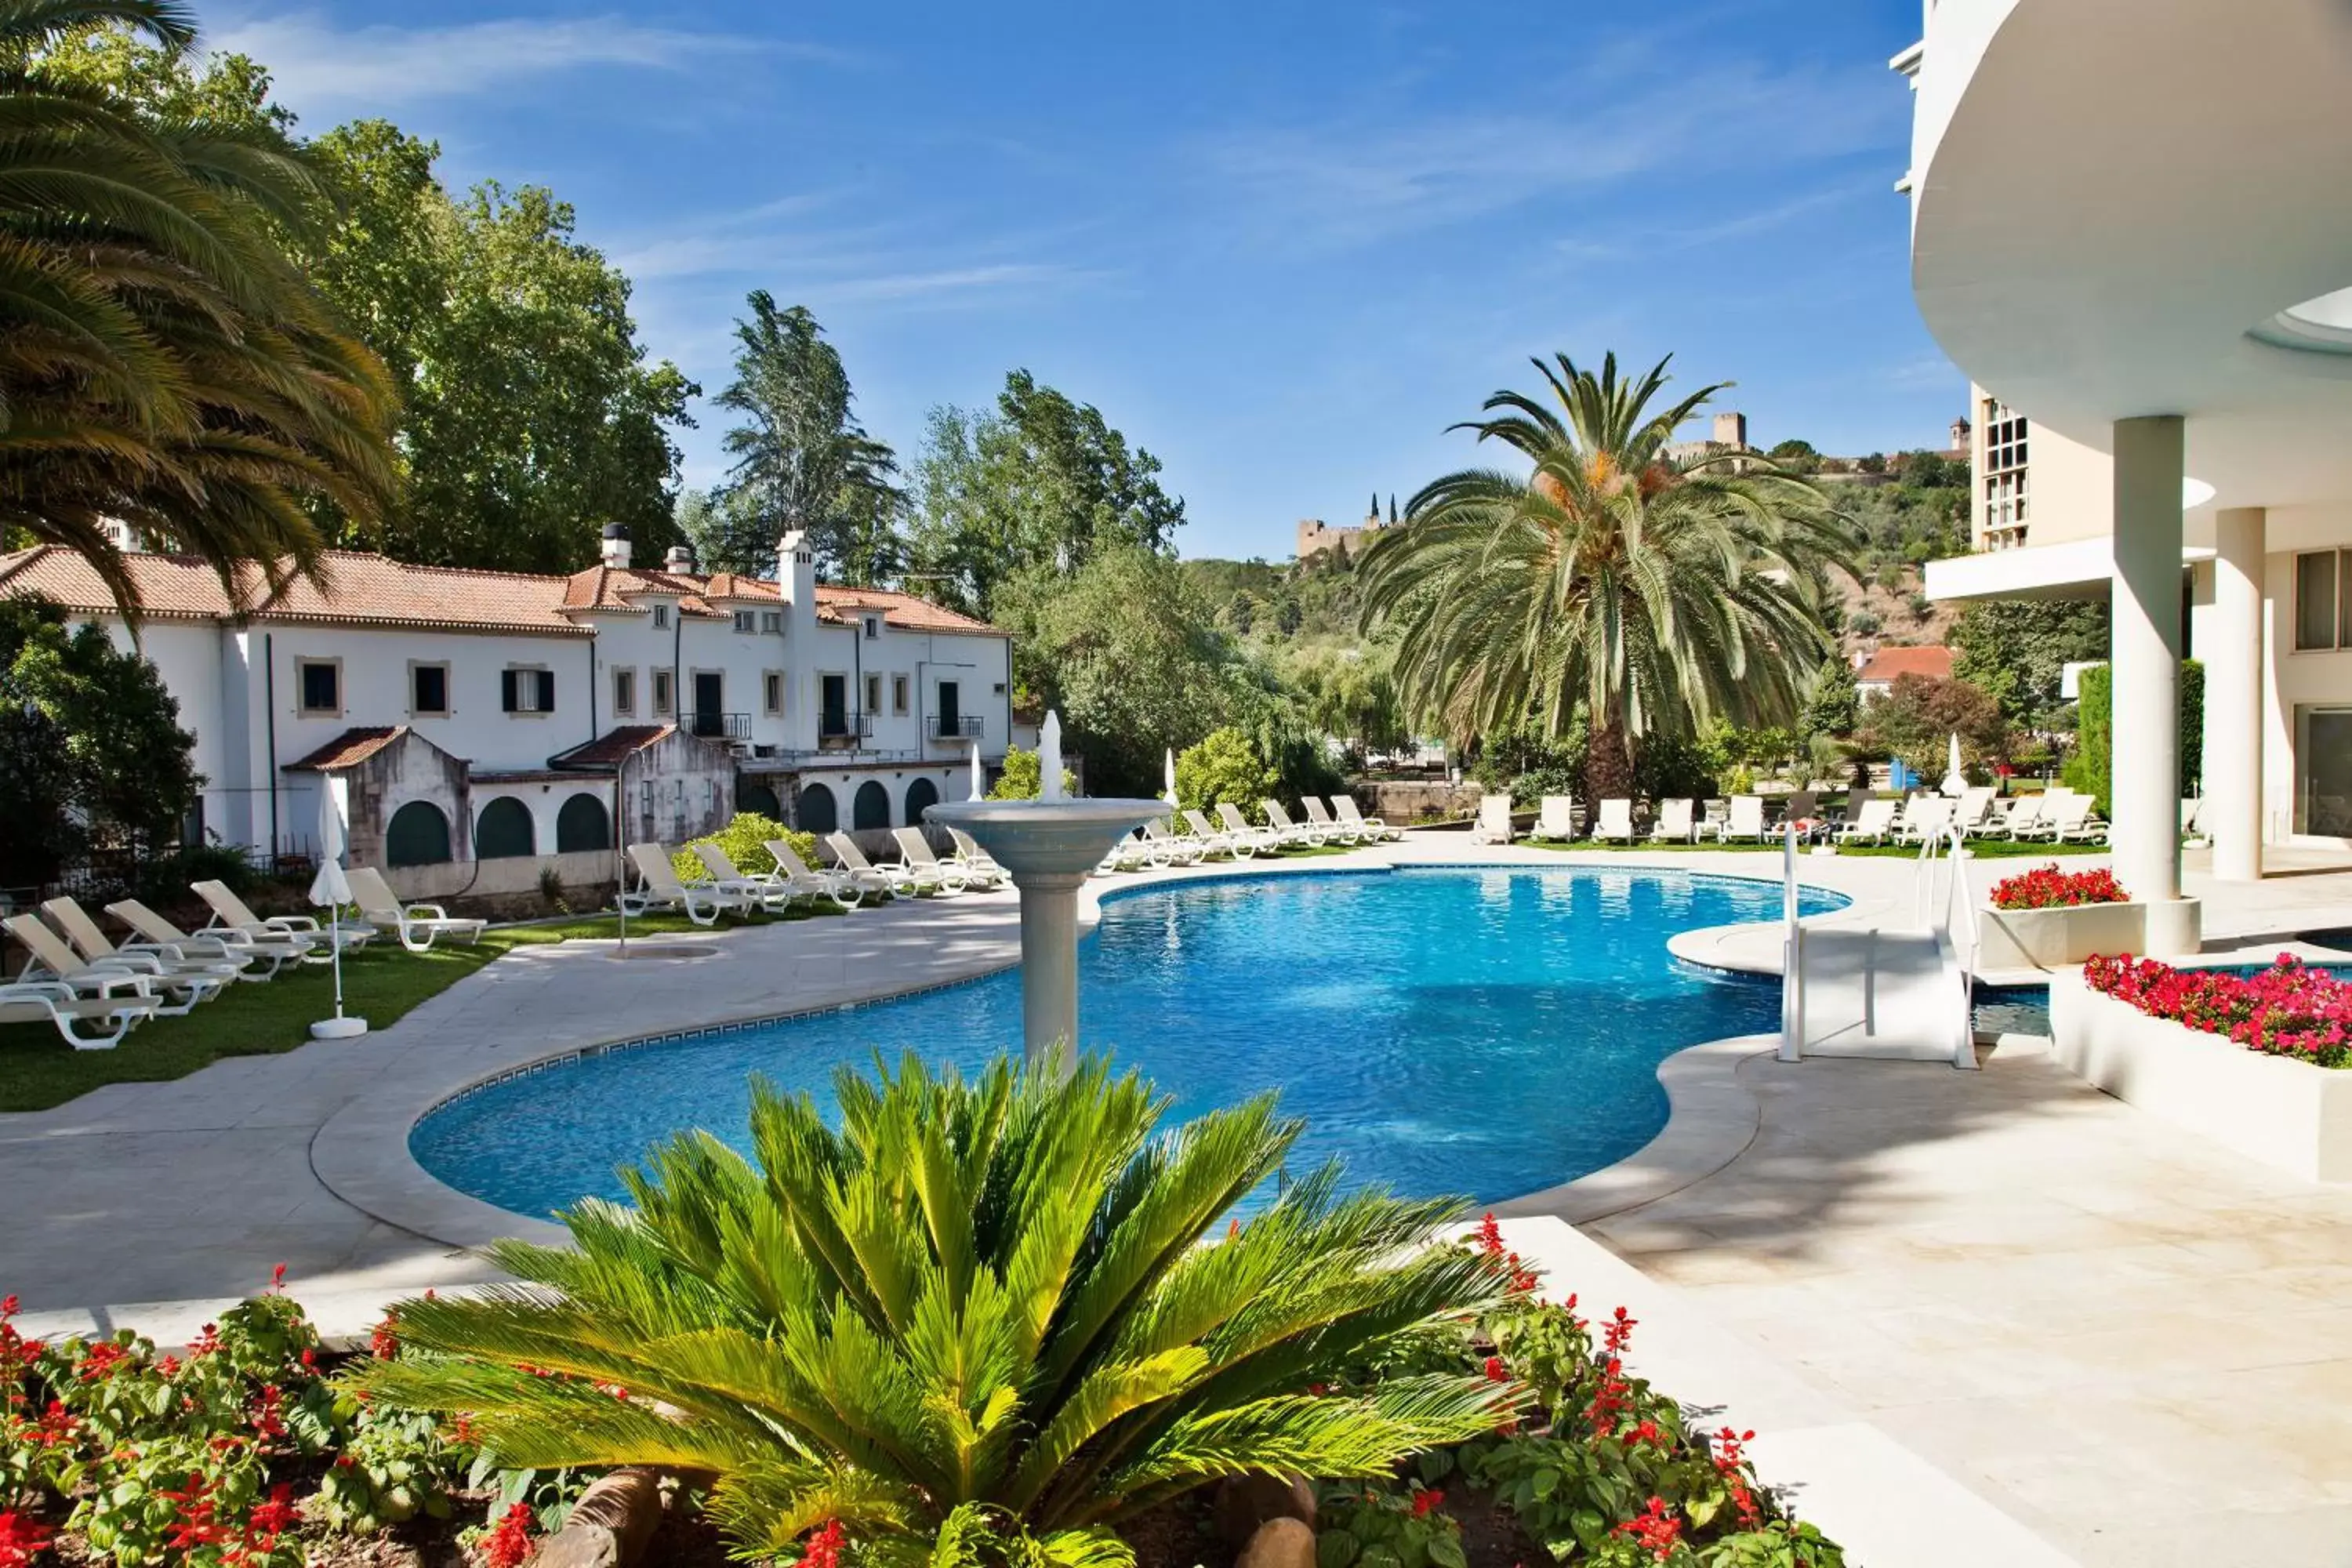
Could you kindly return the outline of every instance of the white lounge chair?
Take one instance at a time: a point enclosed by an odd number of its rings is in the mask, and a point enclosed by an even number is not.
[[[1321,841],[1344,845],[1354,845],[1360,837],[1355,829],[1333,817],[1322,800],[1310,795],[1302,795],[1301,804],[1311,828],[1321,832],[1323,837]]]
[[[1935,795],[1923,795],[1913,797],[1902,822],[1894,829],[1893,837],[1897,843],[1918,845],[1940,837],[1948,831],[1953,822],[1956,803],[1952,798]]]
[[[1234,853],[1245,859],[1264,849],[1278,849],[1282,847],[1282,836],[1270,827],[1262,827],[1242,814],[1242,808],[1227,799],[1217,802],[1217,820],[1225,825],[1225,837],[1230,841]]]
[[[791,886],[789,879],[776,872],[752,873],[741,870],[721,847],[713,842],[700,841],[688,845],[704,868],[709,885],[742,896],[767,912],[782,913],[803,893]]]
[[[968,889],[972,884],[971,875],[961,865],[939,858],[919,827],[903,826],[892,830],[893,838],[899,847],[902,859],[915,875],[929,877],[940,892],[956,893]]]
[[[2108,837],[2108,825],[2095,815],[2095,798],[2086,795],[2069,793],[2050,799],[2044,816],[2022,836],[2037,841],[2105,843]]]
[[[1635,837],[1630,797],[1603,798],[1599,803],[1592,836],[1595,842],[1620,841],[1631,846]]]
[[[1576,837],[1575,807],[1573,797],[1563,795],[1546,795],[1539,798],[1538,819],[1528,835],[1530,840],[1547,842],[1570,842]]]
[[[1713,830],[1717,842],[1727,844],[1735,840],[1762,842],[1766,837],[1765,804],[1761,796],[1748,795],[1731,797],[1728,801],[1727,817]]]
[[[845,910],[855,908],[860,900],[861,890],[854,878],[832,868],[812,868],[803,860],[791,844],[782,840],[768,840],[763,844],[777,862],[776,876],[792,895],[831,900]],[[887,885],[877,878],[877,891],[887,891]]]
[[[1155,818],[1146,822],[1143,826],[1146,851],[1155,864],[1163,867],[1197,865],[1206,856],[1207,848],[1202,842],[1189,835],[1179,834],[1171,827],[1166,820]]]
[[[1471,832],[1472,842],[1485,844],[1509,844],[1514,837],[1511,799],[1507,794],[1492,794],[1480,796],[1476,818]]]
[[[95,920],[72,898],[62,896],[42,902],[41,912],[84,962],[96,965],[120,968],[163,976],[188,973],[215,975],[228,981],[239,977],[245,963],[219,957],[195,957],[177,949],[138,943],[120,948],[106,937]]]
[[[2043,795],[2035,794],[2011,797],[1996,804],[1995,812],[1979,836],[1988,837],[2015,838],[2037,826],[2046,809],[2047,802]]]
[[[1267,798],[1260,801],[1261,810],[1272,828],[1286,845],[1318,846],[1328,841],[1328,832],[1313,823],[1295,823],[1279,801]]]
[[[90,994],[58,981],[22,981],[0,984],[0,1024],[49,1022],[74,1050],[113,1049],[133,1026],[156,1014],[156,999],[127,988],[134,984],[133,976],[119,976],[120,992]],[[94,1020],[99,1033],[85,1032]]]
[[[118,963],[93,964],[80,959],[53,930],[32,915],[20,915],[0,920],[0,926],[26,948],[33,960],[20,977],[24,982],[55,981],[80,993],[111,994],[118,988],[110,982],[137,982],[130,988],[153,1004],[158,1016],[177,1016],[187,1015],[198,1004],[218,994],[228,982],[217,974],[182,974],[160,975]]]
[[[401,900],[380,872],[372,867],[358,866],[346,868],[346,877],[361,915],[372,928],[395,935],[403,946],[411,952],[425,952],[443,936],[475,945],[489,922],[479,918],[450,917],[443,905]]]
[[[224,883],[215,879],[190,883],[191,890],[205,901],[214,917],[204,931],[208,934],[219,930],[240,931],[255,938],[301,942],[306,946],[306,962],[330,963],[333,945],[338,942],[347,951],[365,946],[373,937],[373,927],[358,922],[338,922],[331,928],[323,928],[315,917],[305,915],[260,917]]]
[[[1951,816],[1951,826],[1966,836],[1980,836],[1990,820],[1996,793],[1991,786],[1968,786],[1959,796]]]
[[[869,860],[849,835],[837,831],[828,834],[823,841],[838,866],[863,879],[881,877],[887,890],[895,895],[912,897],[924,892],[944,892],[943,879],[936,872],[901,863],[877,864]]]
[[[1235,859],[1247,858],[1255,853],[1255,845],[1240,843],[1234,835],[1211,824],[1202,811],[1188,808],[1181,814],[1184,827],[1183,836],[1199,846],[1204,858],[1221,855]]]
[[[290,939],[260,938],[225,927],[203,933],[185,932],[137,900],[125,900],[105,906],[105,912],[115,917],[146,944],[173,949],[189,956],[243,960],[246,965],[238,978],[257,982],[271,979],[285,963],[301,961],[308,944]]]
[[[1145,840],[1130,833],[1122,836],[1113,843],[1096,868],[1097,874],[1109,874],[1139,871],[1150,868],[1154,862]]]
[[[1390,826],[1380,816],[1362,814],[1353,795],[1343,794],[1329,798],[1331,805],[1339,821],[1354,829],[1365,841],[1401,840],[1403,836],[1402,830]]]
[[[1658,804],[1657,816],[1648,836],[1650,841],[1691,843],[1696,836],[1695,802],[1690,796],[1662,799]]]
[[[715,925],[720,914],[743,911],[750,904],[739,894],[730,894],[709,883],[686,883],[677,876],[667,847],[657,843],[638,843],[628,846],[627,858],[637,875],[638,886],[635,892],[623,889],[618,900],[624,914],[639,915],[657,910],[681,912],[695,925],[707,927]]]
[[[1868,842],[1874,845],[1885,843],[1894,827],[1898,803],[1887,798],[1879,797],[1865,800],[1852,819],[1837,830],[1834,839],[1841,844]]]
[[[960,828],[950,827],[949,834],[956,851],[954,858],[969,871],[984,873],[999,881],[1009,880],[1009,873],[987,853],[969,833]]]

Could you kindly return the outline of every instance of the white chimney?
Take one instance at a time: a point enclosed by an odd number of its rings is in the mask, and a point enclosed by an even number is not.
[[[626,570],[631,564],[632,546],[625,526],[616,522],[605,524],[602,531],[601,562],[605,568],[615,570]]]
[[[690,546],[681,544],[672,546],[666,554],[665,570],[672,574],[693,575],[696,570],[696,561],[694,552]]]
[[[121,552],[126,553],[142,552],[146,547],[143,536],[133,524],[121,520],[108,519],[102,524],[102,530],[110,541]]]

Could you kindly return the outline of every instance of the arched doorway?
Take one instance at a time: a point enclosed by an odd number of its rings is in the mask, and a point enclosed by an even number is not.
[[[479,859],[533,857],[536,853],[534,825],[529,809],[518,797],[499,795],[483,807],[477,821],[475,837],[476,857]]]
[[[823,784],[803,784],[799,791],[797,805],[798,826],[803,831],[819,834],[835,831],[839,825],[837,803],[831,789]]]
[[[739,781],[736,792],[736,808],[739,813],[757,814],[773,820],[782,821],[782,811],[775,792],[767,784],[755,782]]]
[[[560,808],[556,827],[558,853],[605,851],[612,847],[609,816],[602,801],[593,795],[574,795]]]
[[[925,808],[939,802],[940,795],[936,782],[927,777],[919,777],[908,786],[905,803],[905,821],[908,826],[920,826],[923,822],[922,813]]]
[[[853,826],[860,831],[887,828],[890,825],[890,805],[887,791],[880,782],[869,780],[859,786],[854,798],[853,810]]]
[[[431,802],[415,800],[400,806],[388,823],[385,835],[385,857],[388,867],[401,867],[447,863],[452,858],[449,818]]]

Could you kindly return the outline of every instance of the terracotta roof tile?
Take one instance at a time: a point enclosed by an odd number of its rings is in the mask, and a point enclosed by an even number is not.
[[[1954,666],[1954,650],[1947,646],[1924,646],[1916,647],[1881,647],[1856,673],[1858,681],[1890,683],[1903,674],[1916,674],[1939,679],[1951,678]]]
[[[618,726],[592,741],[551,756],[549,760],[550,768],[573,770],[597,770],[613,768],[624,760],[677,732],[675,724]]]
[[[408,733],[408,726],[352,727],[298,761],[285,764],[283,771],[322,771],[353,766],[399,741]]]
[[[125,565],[140,594],[145,616],[165,618],[215,618],[235,613],[237,606],[211,567],[191,558],[136,553],[125,557]],[[79,553],[56,546],[42,546],[0,555],[0,595],[33,595],[50,600],[69,612],[111,612],[115,602],[101,577]],[[239,586],[247,595],[258,574],[247,572]]]
[[[880,589],[853,588],[819,584],[816,591],[819,617],[840,624],[854,624],[858,611],[876,609],[883,610],[887,626],[912,630],[1004,635],[998,627],[914,595]]]

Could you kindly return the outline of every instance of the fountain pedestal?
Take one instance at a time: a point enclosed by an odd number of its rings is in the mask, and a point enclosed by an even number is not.
[[[1050,1059],[1066,1068],[1074,1056],[1079,1022],[1076,980],[1077,889],[1118,838],[1169,809],[1163,802],[1142,799],[1052,799],[992,801],[978,799],[930,805],[925,819],[966,832],[1008,871],[1020,896],[1025,1057],[1033,1065]]]

